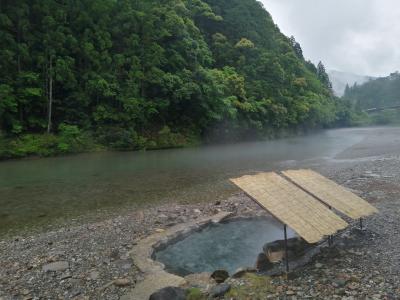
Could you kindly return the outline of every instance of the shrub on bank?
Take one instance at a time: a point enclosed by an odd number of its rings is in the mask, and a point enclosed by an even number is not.
[[[40,157],[54,156],[60,154],[75,153],[95,150],[96,146],[90,134],[81,132],[78,127],[69,125],[62,124],[59,129],[59,133],[57,135],[53,134],[27,134],[14,137],[10,137],[0,136],[0,159],[20,158],[30,156],[42,156]]]
[[[183,147],[198,144],[199,139],[193,134],[184,134],[173,132],[169,127],[165,126],[154,134],[146,136],[139,135],[136,131],[117,127],[100,128],[95,134],[81,130],[77,125],[60,124],[57,134],[25,134],[17,136],[0,136],[0,159],[23,158],[21,157],[35,156],[46,157],[72,153],[89,152],[101,149],[124,150],[158,149]]]

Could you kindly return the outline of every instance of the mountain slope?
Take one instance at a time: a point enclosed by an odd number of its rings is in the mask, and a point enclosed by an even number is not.
[[[397,72],[388,76],[369,81],[361,85],[356,85],[346,90],[343,98],[351,102],[359,108],[363,109],[380,108],[393,106],[400,105],[400,74]]]
[[[81,0],[67,1],[45,0],[2,1],[0,17],[0,97],[0,131],[9,139],[19,139],[27,134],[48,132],[64,136],[62,141],[55,139],[42,145],[58,152],[73,152],[70,142],[79,148],[80,143],[90,137],[96,142],[111,148],[126,149],[164,147],[183,145],[194,139],[232,139],[261,137],[286,129],[328,126],[337,121],[337,113],[341,108],[332,95],[323,65],[318,68],[303,59],[300,44],[282,35],[268,13],[256,0],[138,0]],[[79,139],[82,133],[86,134],[84,139]]]

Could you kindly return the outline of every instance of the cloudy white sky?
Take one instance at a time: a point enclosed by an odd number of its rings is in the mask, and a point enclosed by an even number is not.
[[[316,63],[321,59],[328,69],[350,72],[363,75],[380,76],[385,76],[396,70],[400,70],[400,0],[260,0],[271,14],[275,22],[286,35],[294,35],[301,45],[306,58]]]

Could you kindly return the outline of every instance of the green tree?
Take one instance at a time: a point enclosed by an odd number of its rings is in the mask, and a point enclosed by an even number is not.
[[[333,97],[328,76],[321,62],[317,67],[304,59],[301,47],[294,37],[289,38],[283,35],[261,3],[255,0],[72,0],[24,0],[4,1],[0,2],[0,128],[3,136],[15,145],[19,156],[38,152],[39,144],[48,149],[41,154],[63,153],[86,149],[82,142],[82,136],[112,148],[127,149],[180,146],[196,139],[211,140],[260,138],[282,130],[328,126],[338,123],[338,115],[345,117],[347,106],[339,104],[339,100]]]

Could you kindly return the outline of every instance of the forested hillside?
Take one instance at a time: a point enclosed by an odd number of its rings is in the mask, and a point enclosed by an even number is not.
[[[369,81],[361,85],[355,85],[351,87],[347,86],[345,91],[344,98],[350,101],[359,108],[362,109],[379,108],[400,105],[400,73],[396,72],[387,77],[384,77]]]
[[[369,117],[365,120],[372,124],[400,124],[400,109],[391,109],[380,111],[379,108],[386,108],[400,105],[400,74],[396,72],[387,77],[383,77],[371,80],[361,85],[356,84],[351,87],[347,86],[343,97],[343,101],[349,103],[358,111],[367,110],[369,109],[378,108],[378,110],[369,112]]]
[[[268,12],[256,0],[49,0],[0,0],[0,132],[2,136],[0,144],[0,157],[24,156],[31,154],[47,155],[87,150],[99,146],[121,149],[158,148],[185,145],[198,142],[229,139],[258,138],[271,135],[282,130],[321,127],[348,121],[349,113],[345,104],[332,96],[329,79],[322,64],[316,66],[304,60],[301,48],[294,38],[288,38],[281,34]]]

